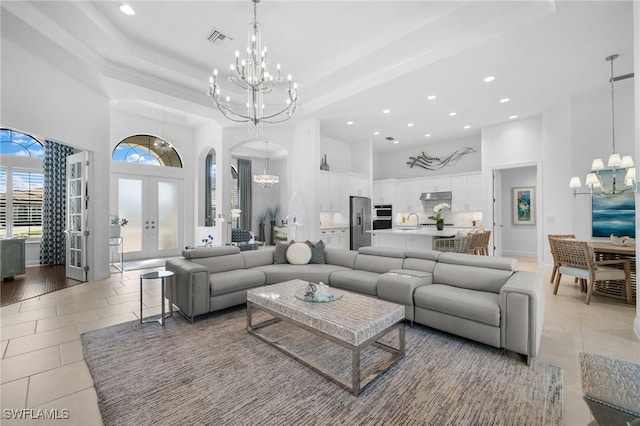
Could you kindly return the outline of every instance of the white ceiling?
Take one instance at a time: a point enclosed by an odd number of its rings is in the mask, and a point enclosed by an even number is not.
[[[615,65],[616,76],[633,72],[633,1],[506,1],[338,1],[264,0],[258,4],[258,18],[261,23],[263,44],[269,47],[271,66],[277,63],[298,82],[301,105],[293,120],[319,119],[323,135],[345,141],[373,140],[375,152],[411,147],[471,134],[478,135],[481,128],[510,120],[508,116],[530,117],[576,94],[607,87],[610,69],[604,58],[613,53],[621,54]],[[70,74],[102,91],[118,105],[143,109],[156,103],[155,110],[189,123],[212,117],[225,126],[230,125],[212,106],[206,94],[211,69],[227,70],[236,50],[244,51],[254,4],[248,0],[228,1],[130,1],[137,14],[129,17],[119,12],[119,1],[2,1],[2,35],[47,59],[63,65]],[[233,38],[219,47],[205,40],[213,26]],[[389,135],[401,141],[395,145],[383,139]],[[491,84],[482,81],[488,74],[497,77]],[[438,95],[434,101],[426,100],[429,94]],[[497,102],[507,96],[508,103]]]

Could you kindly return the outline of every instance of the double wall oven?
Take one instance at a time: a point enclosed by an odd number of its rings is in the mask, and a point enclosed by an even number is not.
[[[374,205],[373,218],[373,230],[380,229],[391,229],[392,227],[393,214],[392,213],[392,205]]]

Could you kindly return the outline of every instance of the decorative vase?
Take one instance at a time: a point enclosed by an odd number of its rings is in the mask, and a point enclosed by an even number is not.
[[[329,166],[327,162],[327,158],[326,153],[321,161],[320,170],[327,171],[331,170],[330,169]]]
[[[270,231],[269,241],[269,245],[274,245],[275,226],[276,222],[275,220],[271,220],[270,223],[271,226]]]
[[[116,225],[110,225],[110,229],[109,236],[111,238],[117,238],[121,236],[121,227]]]
[[[438,221],[436,224],[436,229],[440,231],[444,229],[444,222]]]
[[[259,223],[259,234],[258,241],[266,242],[265,241],[265,223]]]

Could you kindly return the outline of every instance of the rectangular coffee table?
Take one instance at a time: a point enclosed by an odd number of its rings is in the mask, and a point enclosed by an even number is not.
[[[304,295],[308,282],[300,280],[293,280],[277,284],[247,290],[247,331],[283,352],[327,378],[332,380],[357,396],[369,384],[381,374],[389,369],[405,356],[404,306],[330,287],[330,292],[338,297],[343,296],[340,300],[323,303],[306,302],[295,297]],[[325,368],[316,364],[264,334],[261,329],[280,321],[290,323],[352,351],[351,383]],[[361,354],[363,349],[370,345],[389,353],[389,357],[379,362],[363,375],[361,371]],[[381,338],[396,329],[398,330],[398,345],[395,347],[379,342]],[[253,324],[253,310],[260,310],[268,313],[272,318]]]

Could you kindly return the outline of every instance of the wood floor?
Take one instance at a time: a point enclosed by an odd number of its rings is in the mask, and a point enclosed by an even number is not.
[[[76,285],[82,282],[74,280],[65,277],[65,265],[49,265],[47,266],[41,266],[27,267],[25,274],[18,275],[13,278],[8,278],[0,283],[0,306],[5,306],[44,294]]]

